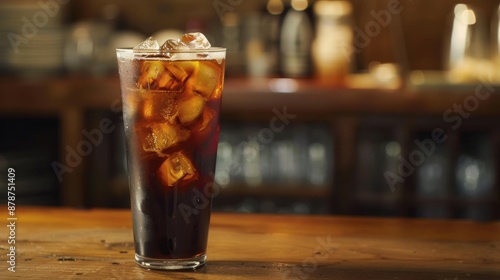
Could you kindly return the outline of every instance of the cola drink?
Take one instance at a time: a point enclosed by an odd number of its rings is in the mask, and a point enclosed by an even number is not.
[[[219,48],[197,49],[142,49],[118,49],[117,53],[121,86],[126,140],[132,215],[136,255],[136,262],[143,267],[157,269],[178,269],[195,268],[205,263],[212,197],[214,192],[214,172],[219,130],[219,115],[224,77],[225,49]]]

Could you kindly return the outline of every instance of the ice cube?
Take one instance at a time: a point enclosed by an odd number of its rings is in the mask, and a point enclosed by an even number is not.
[[[189,82],[192,83],[192,88],[195,92],[199,94],[205,98],[207,101],[213,93],[217,86],[220,81],[220,76],[221,72],[217,65],[209,61],[200,61],[199,66],[193,75],[190,77]]]
[[[172,153],[164,162],[163,162],[158,170],[158,176],[164,185],[170,187],[177,185],[181,187],[186,185],[197,179],[198,177],[197,171],[189,158],[183,151]]]
[[[180,39],[180,42],[184,43],[186,45],[191,49],[208,49],[212,46],[208,40],[203,34],[199,32],[194,32],[196,33],[187,33],[183,35]]]
[[[207,140],[211,133],[215,132],[218,122],[217,116],[215,110],[205,105],[205,109],[202,112],[201,116],[192,124],[190,125],[190,129],[192,133],[192,142],[196,145],[203,143]]]
[[[151,36],[141,43],[133,48],[135,50],[159,50],[160,48],[159,44],[155,38]]]
[[[179,81],[183,83],[194,73],[198,66],[198,61],[167,61],[169,62],[164,62],[164,66],[169,73]]]
[[[169,92],[179,92],[183,91],[184,87],[181,81],[174,77],[170,71],[164,71],[158,79],[158,89],[163,90],[165,90]]]
[[[183,42],[179,40],[181,39],[169,39],[165,41],[165,42],[160,48],[160,49],[165,51],[182,50],[186,50],[190,48]]]
[[[143,112],[143,118],[147,120],[152,120],[155,116],[157,117],[161,116],[160,114],[156,114],[157,108],[157,106],[154,106],[157,104],[153,98],[148,98],[143,101],[142,114]]]
[[[142,107],[142,116],[144,120],[150,121],[154,121],[159,122],[172,119],[175,113],[174,109],[176,106],[176,93],[167,92],[163,91],[151,90],[140,94],[143,100]]]
[[[139,78],[137,83],[139,88],[148,89],[155,89],[157,85],[155,83],[157,78],[165,71],[165,67],[161,61],[143,61],[141,67],[141,74]]]
[[[146,126],[146,132],[145,141],[143,144],[143,148],[145,151],[154,152],[158,153],[158,155],[163,156],[166,150],[175,146],[187,140],[191,133],[187,130],[174,124],[166,123],[152,123]]]
[[[181,124],[185,126],[189,125],[199,118],[203,111],[205,104],[205,100],[200,96],[196,94],[192,94],[189,98],[179,102],[178,107],[178,118]]]

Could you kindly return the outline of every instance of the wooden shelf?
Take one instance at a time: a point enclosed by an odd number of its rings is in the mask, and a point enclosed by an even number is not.
[[[263,114],[271,115],[274,107],[279,110],[286,106],[288,112],[295,114],[306,114],[316,116],[324,116],[324,114],[340,114],[344,113],[369,114],[437,115],[441,115],[455,104],[462,104],[467,96],[474,94],[474,91],[432,90],[423,91],[339,88],[319,84],[313,79],[296,80],[284,79],[258,79],[228,78],[225,83],[222,111],[223,114],[248,114],[252,115]],[[0,93],[0,114],[27,113],[31,114],[42,113],[56,113],[71,106],[86,109],[100,109],[109,110],[115,107],[120,100],[120,84],[117,76],[99,78],[91,77],[62,77],[33,81],[27,81],[14,78],[0,78],[2,89]],[[495,92],[474,111],[474,116],[500,116],[500,93],[500,88],[495,87]],[[287,81],[293,84],[293,92],[279,92],[273,84],[282,80]]]

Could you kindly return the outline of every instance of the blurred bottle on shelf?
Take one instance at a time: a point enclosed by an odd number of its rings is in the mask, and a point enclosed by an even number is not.
[[[277,160],[277,174],[280,185],[284,187],[293,186],[300,186],[302,182],[302,170],[299,165],[303,160],[300,156],[299,146],[296,139],[292,127],[274,136],[274,140],[271,142],[273,155]]]
[[[355,174],[359,174],[353,179],[356,185],[356,189],[354,195],[360,202],[363,206],[358,209],[358,214],[381,216],[387,215],[392,216],[397,215],[397,207],[396,203],[402,192],[397,184],[396,189],[390,185],[385,176],[389,172],[393,174],[398,174],[399,157],[402,151],[401,145],[394,136],[394,131],[387,129],[380,129],[364,128],[359,131],[357,146],[357,165]]]
[[[461,138],[462,144],[462,153],[458,159],[455,173],[457,185],[457,196],[465,201],[461,212],[461,218],[480,220],[486,220],[491,219],[491,204],[490,200],[493,194],[494,180],[494,169],[493,149],[492,142],[487,133],[464,133]]]
[[[392,197],[392,191],[384,176],[385,172],[391,172],[398,175],[397,167],[399,163],[397,159],[401,152],[401,145],[392,136],[392,132],[388,131],[378,131],[366,130],[361,132],[357,146],[357,153],[358,160],[357,173],[363,175],[356,178],[359,192],[357,193],[362,196],[373,197]]]
[[[262,181],[267,184],[280,183],[279,172],[278,173],[279,167],[279,159],[275,155],[275,147],[270,143],[268,144],[260,146],[260,165],[262,177]]]
[[[219,140],[216,165],[216,170],[215,179],[216,183],[222,187],[227,187],[233,185],[240,184],[244,181],[244,177],[242,164],[244,155],[244,150],[243,152],[244,145],[242,144],[244,140],[237,127],[230,123],[226,123],[221,126],[222,128],[219,136]]]
[[[258,13],[253,13],[245,17],[244,25],[245,45],[245,55],[246,73],[252,77],[264,77],[269,75],[271,66],[272,58],[266,50],[264,34],[262,32],[262,15]]]
[[[145,36],[140,33],[131,30],[124,20],[120,5],[109,3],[103,4],[99,11],[99,15],[94,18],[82,20],[76,22],[69,26],[64,47],[64,61],[66,70],[71,73],[80,74],[89,74],[95,76],[104,76],[117,70],[116,57],[116,48],[123,47],[132,47],[138,44],[144,40]]]
[[[272,76],[278,74],[279,39],[281,16],[284,10],[284,5],[282,0],[269,0],[263,9],[257,12],[251,13],[244,18],[244,25],[246,64],[246,70],[249,75],[253,77],[257,77]]]
[[[231,172],[232,160],[235,152],[233,148],[232,144],[229,139],[229,136],[221,132],[219,138],[218,148],[217,152],[216,169],[217,171],[215,175],[215,180],[219,186],[224,187],[228,186],[231,182]]]
[[[220,136],[216,174],[216,182],[223,187],[229,186],[234,187],[277,187],[286,188],[290,187],[303,188],[328,188],[332,180],[333,162],[332,136],[328,130],[328,126],[321,123],[305,124],[294,124],[282,132],[273,134],[271,138],[260,137],[266,126],[258,126],[254,124],[246,123],[242,124],[223,124]]]
[[[281,24],[281,18],[284,12],[284,3],[280,0],[269,0],[266,6],[266,12],[263,21],[264,30],[263,31],[265,35],[265,46],[268,51],[269,63],[269,75],[275,75],[279,73],[279,44]]]
[[[243,41],[243,35],[241,31],[242,26],[241,17],[238,13],[234,12],[226,12],[224,16],[222,23],[222,38],[221,43],[227,50],[226,74],[236,75],[244,73],[245,63],[245,52],[242,41]]]
[[[311,75],[311,46],[314,36],[314,31],[310,5],[307,0],[291,0],[290,4],[285,10],[280,33],[280,63],[281,73],[287,77],[305,77]]]
[[[314,4],[315,10],[309,0],[268,0],[265,7],[262,11],[249,14],[244,17],[243,24],[244,45],[246,60],[246,72],[251,76],[256,77],[273,76],[277,74],[286,77],[298,78],[311,76],[314,71],[322,82],[338,85],[344,84],[344,78],[350,72],[353,37],[351,22],[352,7],[349,1],[319,1]]]
[[[243,150],[243,161],[241,162],[243,170],[244,180],[247,186],[252,187],[256,187],[262,184],[262,177],[260,163],[261,165],[260,152],[262,143],[256,138],[251,137],[245,142],[241,143]],[[250,127],[248,129],[249,133],[246,135],[255,135],[256,128]]]
[[[312,47],[312,55],[316,76],[324,83],[330,83],[336,85],[344,85],[346,76],[350,70],[353,41],[353,33],[351,23],[352,5],[347,1],[317,1],[314,5],[314,11],[316,18],[316,35]]]
[[[450,218],[448,210],[449,205],[445,201],[451,197],[451,191],[449,187],[451,185],[450,178],[450,171],[449,152],[446,146],[436,145],[434,150],[425,160],[422,165],[418,166],[416,172],[416,196],[419,201],[418,205],[417,214],[418,217],[431,218]],[[430,139],[429,137],[425,137],[425,139]]]
[[[356,177],[356,184],[358,189],[357,194],[360,195],[364,195],[364,193],[371,193],[373,188],[371,185],[375,182],[375,173],[376,175],[375,164],[377,155],[376,148],[372,141],[367,140],[364,136],[357,144],[357,169],[356,173],[364,175]]]
[[[109,57],[106,56],[109,42],[113,32],[112,27],[109,23],[100,21],[87,20],[85,21],[77,22],[71,27],[66,41],[64,53],[64,58],[66,69],[73,73],[84,74],[90,74],[98,76],[108,72],[110,65],[107,61],[109,61]]]
[[[491,79],[491,75],[494,71],[493,64],[490,60],[488,26],[487,20],[483,11],[470,5],[462,4],[454,5],[452,25],[447,38],[448,42],[446,42],[445,69],[449,70],[449,79],[453,82],[473,82]]]
[[[332,180],[332,174],[334,169],[333,164],[333,140],[327,128],[322,126],[312,126],[308,128],[307,139],[307,159],[306,159],[308,170],[306,173],[307,179],[307,183],[314,187],[326,187]]]

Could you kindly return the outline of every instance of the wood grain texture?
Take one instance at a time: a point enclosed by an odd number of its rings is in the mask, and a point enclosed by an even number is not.
[[[476,279],[500,279],[500,223],[479,223],[467,221],[442,221],[311,216],[250,215],[213,213],[211,223],[207,266],[193,272],[173,272],[149,271],[135,265],[133,258],[134,251],[130,211],[123,210],[77,210],[65,208],[35,208],[20,206],[17,211],[16,254],[16,273],[8,272],[6,262],[8,249],[6,239],[0,243],[0,278],[5,279],[232,279]],[[7,237],[8,233],[5,226],[0,226],[0,236]]]

